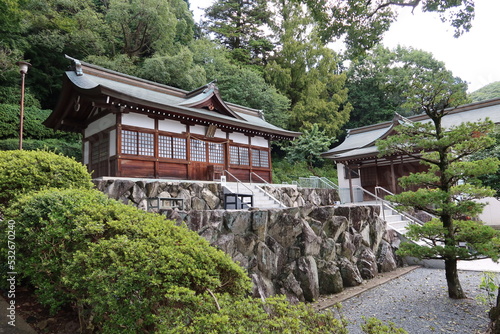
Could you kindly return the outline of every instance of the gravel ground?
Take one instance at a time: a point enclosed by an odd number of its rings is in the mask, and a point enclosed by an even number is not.
[[[375,317],[386,322],[391,321],[411,334],[438,333],[450,333],[471,334],[484,332],[489,322],[487,311],[489,307],[478,302],[476,296],[483,293],[479,288],[482,272],[466,271],[460,271],[459,276],[462,287],[469,298],[461,300],[450,299],[447,294],[447,288],[444,270],[423,268],[419,268],[407,274],[342,302],[342,314],[350,321],[349,334],[363,333],[360,327],[363,322],[362,316],[368,317]]]

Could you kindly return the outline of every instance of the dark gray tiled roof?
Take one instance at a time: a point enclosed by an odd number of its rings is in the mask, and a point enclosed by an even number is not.
[[[325,158],[344,158],[367,154],[374,154],[378,153],[375,144],[376,140],[381,138],[393,128],[394,122],[385,122],[374,125],[350,130],[350,134],[346,138],[340,145],[322,154]],[[458,125],[465,122],[476,122],[488,118],[496,124],[500,124],[500,99],[493,99],[495,100],[484,101],[458,107],[443,118],[442,123],[443,127],[448,128]],[[411,121],[425,123],[432,121],[422,114],[406,118]]]

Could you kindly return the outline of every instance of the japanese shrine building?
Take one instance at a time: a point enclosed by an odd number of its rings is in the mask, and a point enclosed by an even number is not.
[[[331,159],[337,164],[338,176],[338,182],[343,202],[360,202],[369,198],[366,193],[360,192],[360,187],[375,195],[375,187],[381,187],[393,193],[399,193],[403,190],[398,183],[398,179],[413,172],[423,171],[425,167],[415,159],[408,156],[388,156],[380,157],[376,145],[376,141],[387,137],[394,133],[394,127],[405,122],[427,122],[431,120],[424,114],[404,118],[398,115],[391,121],[349,130],[346,139],[338,146],[322,154],[323,158]],[[488,118],[496,124],[500,124],[500,99],[491,100],[468,104],[450,110],[442,120],[443,127],[450,127],[465,122],[474,122]]]
[[[73,63],[72,69],[65,72],[62,90],[56,108],[44,123],[48,127],[58,130],[81,133],[83,137],[83,162],[88,168],[94,178],[104,176],[146,178],[163,178],[185,180],[212,180],[226,170],[241,181],[249,181],[254,173],[268,182],[272,182],[270,147],[271,140],[291,140],[301,134],[282,129],[265,121],[261,111],[225,102],[221,99],[216,83],[211,83],[190,92],[156,83],[109,70],[70,58]]]

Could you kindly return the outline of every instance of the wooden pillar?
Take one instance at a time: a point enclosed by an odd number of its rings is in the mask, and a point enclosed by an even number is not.
[[[158,119],[154,119],[154,131],[153,142],[154,148],[153,146],[154,152],[155,161],[154,164],[154,176],[155,178],[159,178],[159,125],[159,121]]]
[[[354,203],[354,195],[352,183],[352,175],[351,170],[349,166],[349,164],[346,165],[346,171],[347,169],[349,183],[350,197],[351,203]]]
[[[391,159],[391,188],[392,186],[391,192],[396,193],[396,177],[394,169],[394,161],[395,160]]]

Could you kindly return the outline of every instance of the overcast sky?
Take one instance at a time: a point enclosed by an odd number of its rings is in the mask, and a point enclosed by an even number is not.
[[[453,37],[454,29],[447,23],[441,22],[437,14],[423,13],[418,9],[411,15],[411,9],[404,8],[401,12],[397,22],[393,24],[389,32],[385,34],[383,42],[386,47],[393,48],[399,44],[405,46],[431,52],[437,60],[444,61],[447,67],[455,75],[468,82],[470,93],[490,83],[500,80],[500,0],[476,0],[475,10],[476,14],[471,30],[458,38]],[[199,21],[202,12],[197,9],[199,7],[206,8],[213,0],[190,0],[195,20]]]
[[[453,74],[468,82],[470,92],[496,81],[500,81],[500,0],[476,0],[475,10],[476,14],[471,30],[458,38],[453,37],[454,29],[447,23],[441,22],[438,15],[416,11],[413,16],[410,9],[405,10],[384,37],[383,45],[392,48],[398,45],[409,46],[433,53],[435,59],[445,62],[447,69],[451,70]]]

